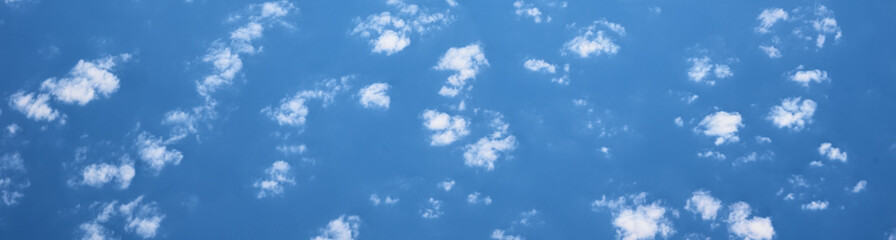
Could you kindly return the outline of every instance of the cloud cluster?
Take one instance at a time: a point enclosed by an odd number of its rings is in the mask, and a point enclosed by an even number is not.
[[[729,225],[729,232],[738,238],[754,240],[773,239],[775,232],[770,218],[766,217],[760,217],[754,216],[750,219],[751,211],[752,211],[748,203],[742,202],[738,202],[729,206],[730,212],[727,221]]]
[[[717,137],[715,141],[715,145],[720,145],[727,142],[738,142],[739,138],[737,135],[738,129],[744,126],[741,115],[736,112],[717,111],[704,117],[698,125],[697,130],[702,132],[704,135],[712,137]]]
[[[165,141],[161,137],[157,137],[147,132],[143,132],[138,137],[136,141],[136,146],[138,150],[138,155],[140,159],[150,166],[154,170],[158,172],[168,165],[179,165],[183,158],[183,154],[179,150],[167,148],[171,143],[170,139]]]
[[[761,35],[770,35],[770,42],[762,44],[759,48],[771,58],[780,58],[782,55],[779,48],[782,44],[783,39],[791,39],[797,42],[812,42],[817,49],[821,49],[828,42],[827,39],[833,37],[835,41],[839,40],[842,36],[842,31],[837,23],[833,12],[823,5],[816,5],[811,7],[801,7],[788,11],[781,8],[772,8],[764,9],[756,18],[759,22],[758,26],[753,30]]]
[[[423,121],[423,125],[432,132],[430,145],[435,146],[442,146],[450,144],[459,139],[469,134],[468,125],[469,127],[469,122],[463,117],[459,115],[452,116],[446,113],[427,109],[422,113]]]
[[[767,119],[771,121],[777,128],[787,128],[796,131],[800,131],[808,124],[812,122],[812,118],[817,107],[816,102],[810,99],[803,100],[799,97],[787,98],[783,99],[780,105],[772,107]]]
[[[425,219],[432,219],[440,217],[445,212],[442,212],[441,207],[441,201],[437,200],[433,198],[429,198],[428,201],[428,207],[421,210],[421,217]]]
[[[481,68],[489,66],[488,62],[479,43],[474,43],[463,47],[456,47],[449,48],[446,52],[440,59],[434,69],[441,70],[454,71],[455,73],[448,77],[446,84],[440,88],[439,94],[448,97],[454,97],[464,90],[467,80],[474,79],[479,72]]]
[[[548,74],[555,75],[551,80],[553,82],[564,85],[569,85],[569,64],[565,64],[562,69],[562,74],[558,74],[558,66],[547,62],[541,59],[529,58],[524,63],[524,68],[532,72],[536,72]]]
[[[100,211],[95,218],[80,225],[79,230],[83,239],[117,239],[114,232],[108,229],[107,225],[119,225],[108,223],[114,218],[118,218],[123,220],[124,230],[135,234],[143,239],[154,238],[165,216],[159,212],[156,202],[143,203],[143,196],[139,196],[134,200],[128,203],[120,204],[116,201],[97,205],[93,207],[99,207]]]
[[[582,58],[587,58],[592,56],[609,55],[615,55],[621,47],[615,43],[613,35],[620,36],[626,36],[625,28],[619,24],[610,22],[605,20],[598,20],[588,26],[578,30],[578,35],[564,44],[564,48],[566,52],[572,53]]]
[[[472,193],[467,196],[467,200],[468,204],[477,204],[481,203],[486,205],[490,205],[492,202],[492,200],[490,196],[484,196],[484,198],[480,192],[475,192],[473,193]]]
[[[117,64],[128,61],[132,56],[128,54],[122,54],[117,56],[110,56],[90,61],[81,60],[71,69],[67,75],[61,78],[51,78],[42,82],[39,93],[19,91],[12,94],[9,99],[10,105],[15,109],[25,114],[28,118],[39,121],[52,121],[65,116],[49,105],[50,96],[58,102],[83,106],[92,101],[101,98],[107,98],[119,89],[120,81],[118,77],[111,72]]]
[[[286,161],[275,161],[271,167],[265,170],[266,178],[260,179],[255,182],[252,186],[258,189],[257,198],[272,197],[284,193],[284,185],[294,185],[295,181],[291,171],[291,167]]]
[[[687,61],[691,63],[691,67],[688,70],[687,74],[690,80],[699,83],[703,82],[713,86],[716,80],[724,79],[733,76],[733,72],[731,71],[730,66],[726,64],[714,63],[711,60],[707,55],[702,57],[696,57],[687,59]]]
[[[360,217],[354,215],[348,216],[343,215],[329,222],[326,227],[320,229],[320,235],[310,239],[312,240],[353,240],[358,238],[361,221]]]
[[[709,192],[700,190],[693,193],[692,197],[687,200],[686,204],[685,209],[701,216],[701,219],[706,220],[715,220],[718,212],[722,208],[722,204],[720,200],[711,196]]]
[[[359,99],[360,104],[366,108],[373,108],[388,109],[391,101],[388,92],[390,85],[386,83],[374,83],[362,88],[358,93]]]
[[[117,182],[120,189],[124,189],[128,188],[136,173],[132,162],[125,162],[117,166],[112,164],[102,163],[89,165],[83,168],[81,172],[81,179],[80,184],[98,188],[103,186],[108,183],[113,181]]]
[[[841,151],[839,148],[833,147],[831,143],[825,142],[820,145],[818,149],[819,154],[825,157],[829,160],[834,161],[847,162],[847,154],[845,151]]]
[[[268,106],[260,111],[282,126],[287,126],[300,127],[304,126],[309,110],[306,103],[311,100],[321,100],[324,107],[332,102],[335,96],[349,88],[348,82],[354,76],[344,76],[338,79],[329,79],[322,82],[318,83],[318,89],[310,90],[303,90],[298,92],[291,97],[284,98],[280,100],[280,105],[276,107]]]
[[[509,134],[509,125],[503,121],[503,115],[494,112],[495,116],[490,125],[495,131],[489,135],[481,138],[476,142],[469,144],[464,147],[464,157],[466,166],[483,168],[487,171],[493,171],[495,163],[502,153],[507,153],[514,150],[517,144],[516,136]]]
[[[617,230],[617,237],[624,240],[653,239],[658,235],[664,238],[671,236],[675,231],[670,220],[666,217],[667,209],[659,204],[661,202],[646,203],[646,193],[640,193],[608,200],[605,195],[599,200],[594,201],[592,205],[595,209],[606,208],[610,210],[614,218],[613,223]]]
[[[399,52],[411,44],[411,36],[415,34],[420,35],[439,29],[452,21],[452,17],[447,10],[443,12],[431,13],[426,9],[414,4],[407,4],[400,0],[389,0],[386,4],[396,9],[394,12],[386,11],[381,13],[368,16],[364,19],[358,18],[355,19],[356,25],[350,34],[367,39],[372,48],[372,53],[382,53],[389,55]]]
[[[790,80],[796,82],[805,87],[808,87],[811,82],[819,83],[823,82],[830,81],[827,72],[822,70],[817,69],[807,70],[803,70],[804,68],[801,64],[789,77]]]
[[[380,204],[391,205],[397,204],[400,200],[401,199],[395,198],[390,197],[392,196],[387,196],[383,199],[379,197],[379,196],[375,194],[371,194],[369,198],[369,199],[374,206],[379,206]]]
[[[4,153],[0,158],[0,199],[4,205],[9,206],[16,204],[24,195],[23,191],[30,186],[30,181],[25,177],[26,169],[24,164],[24,160],[19,153]]]

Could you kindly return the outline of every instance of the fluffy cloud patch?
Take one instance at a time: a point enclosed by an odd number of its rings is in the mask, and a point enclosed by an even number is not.
[[[796,82],[805,87],[808,87],[811,82],[819,83],[823,82],[830,81],[827,72],[822,70],[817,69],[809,70],[802,70],[804,67],[801,65],[797,67],[797,68],[792,75],[788,76],[790,80]]]
[[[464,90],[467,80],[474,79],[478,73],[480,69],[490,65],[489,64],[479,43],[474,43],[464,47],[454,48],[449,48],[446,52],[440,59],[435,69],[442,70],[454,71],[455,73],[448,77],[446,84],[440,89],[439,94],[448,97],[455,97],[460,91]]]
[[[813,43],[816,48],[821,49],[827,43],[829,38],[833,38],[836,41],[842,37],[842,32],[835,18],[833,12],[823,5],[816,5],[811,7],[802,7],[796,8],[788,12],[780,8],[774,8],[764,9],[757,17],[759,23],[755,30],[759,34],[771,36],[771,43],[762,44],[760,48],[764,51],[772,58],[780,57],[780,52],[774,45],[782,45],[782,39],[800,42]]]
[[[700,215],[703,220],[713,220],[716,218],[718,211],[722,208],[721,202],[719,199],[712,197],[708,191],[697,191],[693,193],[691,198],[687,200],[685,208],[687,210]]]
[[[758,48],[770,58],[774,59],[777,58],[781,58],[782,56],[780,50],[776,47],[772,45],[762,45]]]
[[[828,160],[846,162],[847,160],[847,154],[845,151],[841,151],[839,148],[833,147],[831,143],[825,142],[820,145],[818,149],[819,154],[827,158]]]
[[[59,79],[51,78],[44,81],[41,85],[41,90],[45,91],[53,95],[57,101],[69,104],[75,103],[82,106],[97,98],[106,98],[118,90],[120,81],[116,75],[109,71],[119,63],[126,61],[132,57],[128,54],[123,54],[119,56],[113,56],[91,61],[79,60],[75,67],[71,69],[67,76]]]
[[[390,98],[387,92],[390,88],[390,85],[386,83],[373,83],[361,89],[358,94],[360,98],[360,104],[366,108],[377,108],[388,109],[390,104]]]
[[[348,89],[349,88],[348,81],[354,76],[344,76],[338,79],[329,79],[318,83],[318,89],[310,90],[305,90],[297,92],[294,96],[284,98],[280,100],[280,105],[276,107],[268,106],[260,111],[282,126],[289,126],[300,127],[304,126],[309,110],[306,103],[312,100],[321,100],[323,105],[325,106],[332,102],[336,95]]]
[[[83,239],[115,239],[115,233],[103,225],[114,225],[109,223],[112,219],[119,219],[123,220],[124,230],[135,234],[143,239],[154,238],[166,215],[160,213],[156,202],[143,203],[143,196],[139,196],[134,200],[128,203],[120,204],[116,201],[95,205],[100,208],[97,216],[93,220],[83,223],[78,227]]]
[[[442,189],[447,192],[451,190],[456,183],[454,180],[452,180],[448,179],[450,180],[443,181],[437,184],[437,187]]]
[[[829,204],[827,201],[812,201],[810,202],[801,206],[802,210],[811,211],[817,211],[827,209],[827,208]]]
[[[499,229],[495,229],[490,236],[491,239],[500,240],[523,240],[525,239],[521,237],[516,235],[512,235],[506,234],[504,230]]]
[[[718,111],[718,112],[707,115],[698,125],[697,129],[707,136],[713,137],[717,137],[715,141],[715,145],[720,145],[727,142],[735,142],[739,141],[739,137],[737,136],[738,128],[743,127],[742,118],[740,114],[736,112],[731,113],[723,111]]]
[[[24,197],[23,191],[30,186],[30,182],[25,178],[26,169],[24,164],[24,160],[19,153],[4,153],[0,158],[0,198],[2,198],[2,203],[7,206],[10,206],[18,203],[20,199]]]
[[[564,48],[567,52],[575,54],[582,58],[587,58],[591,56],[610,55],[615,55],[621,47],[614,42],[613,35],[620,36],[625,36],[626,32],[623,26],[604,20],[599,20],[584,28],[579,30],[579,34],[569,41],[564,44]]]
[[[658,235],[664,238],[668,237],[675,233],[670,220],[666,216],[667,209],[661,206],[659,202],[654,202],[646,205],[646,193],[636,194],[625,197],[620,197],[614,200],[609,200],[604,196],[599,200],[594,201],[591,205],[595,208],[605,208],[610,209],[614,217],[613,224],[617,229],[617,237],[625,240],[654,239]]]
[[[748,203],[742,202],[738,202],[729,206],[730,212],[727,221],[729,225],[729,232],[738,238],[754,240],[771,239],[776,235],[770,218],[766,217],[760,217],[754,216],[750,219],[751,211],[752,211]]]
[[[81,184],[93,187],[101,187],[108,183],[113,181],[117,182],[120,189],[127,189],[136,173],[132,163],[128,162],[129,163],[123,163],[118,166],[106,163],[94,164],[89,165],[83,168],[81,172]]]
[[[774,125],[779,128],[787,128],[796,131],[802,130],[806,125],[812,122],[812,118],[817,107],[817,103],[810,99],[803,100],[799,97],[789,98],[783,99],[780,105],[772,107],[767,119],[773,122]]]
[[[252,186],[258,189],[257,198],[272,197],[284,193],[284,185],[295,185],[295,180],[290,171],[291,167],[286,161],[275,161],[271,167],[265,170],[267,177],[256,181]]]
[[[432,132],[430,145],[435,146],[442,146],[450,144],[459,139],[469,134],[468,125],[469,127],[469,122],[463,117],[458,115],[452,116],[446,113],[439,112],[434,110],[425,110],[422,116],[423,118],[423,125]]]
[[[421,217],[425,219],[432,219],[440,217],[445,212],[442,212],[441,207],[441,201],[437,200],[433,198],[429,198],[428,200],[428,204],[429,206],[421,211]]]
[[[535,23],[542,23],[542,12],[536,7],[532,4],[526,3],[522,0],[518,0],[513,3],[514,9],[515,14],[518,16],[531,18]],[[551,17],[548,16],[546,19],[547,23],[551,21]]]
[[[698,83],[703,82],[713,86],[716,80],[723,79],[733,76],[733,72],[731,71],[730,66],[726,64],[712,63],[711,59],[707,56],[691,58],[687,61],[691,63],[691,67],[688,70],[687,74],[690,80]]]
[[[472,167],[479,167],[491,172],[494,169],[495,163],[502,153],[507,153],[515,149],[517,143],[514,135],[510,135],[508,129],[510,125],[503,121],[503,116],[496,112],[496,116],[490,124],[495,130],[491,135],[480,138],[476,143],[469,144],[465,146],[465,151],[463,155],[465,160],[465,165]]]
[[[472,205],[473,204],[477,204],[481,203],[486,205],[490,205],[492,202],[492,198],[491,200],[490,196],[484,196],[484,198],[480,192],[476,192],[469,194],[467,197],[467,202]]]
[[[346,216],[344,215],[329,222],[326,227],[320,229],[320,235],[310,239],[313,240],[353,240],[358,238],[361,221],[360,217],[352,215],[353,216]]]
[[[397,204],[400,200],[401,199],[395,198],[390,197],[392,196],[386,196],[384,199],[375,194],[371,194],[369,198],[369,199],[374,206],[379,206],[380,204],[391,205]]]
[[[27,93],[20,91],[11,95],[9,101],[12,108],[25,114],[28,118],[39,121],[53,121],[60,117],[61,114],[47,103],[50,98],[50,95],[41,93],[41,94]]]
[[[789,16],[787,12],[780,8],[771,8],[767,9],[764,9],[756,19],[760,21],[760,25],[755,28],[755,31],[762,33],[768,33],[770,28],[777,22],[780,20],[787,20]]]
[[[553,82],[564,85],[569,85],[569,64],[565,64],[562,69],[562,75],[558,70],[558,66],[547,62],[541,59],[529,58],[524,63],[524,68],[530,71],[534,72],[538,72],[542,73],[556,75],[550,80]]]
[[[866,189],[867,183],[867,181],[863,180],[862,180],[858,182],[857,183],[852,189],[851,187],[851,192],[856,193],[858,193]]]
[[[432,13],[427,9],[414,4],[407,4],[400,0],[389,0],[386,4],[396,9],[393,11],[387,11],[377,14],[369,15],[365,19],[355,18],[356,25],[350,34],[367,39],[372,48],[372,53],[381,53],[389,55],[399,52],[411,44],[411,35],[422,35],[431,31],[437,30],[446,25],[452,21],[452,16],[448,15],[449,11]]]
[[[140,159],[147,163],[150,167],[156,171],[161,171],[166,165],[178,165],[183,158],[183,154],[179,151],[175,149],[169,149],[168,146],[169,142],[146,132],[142,132],[138,137],[136,141],[136,145]]]

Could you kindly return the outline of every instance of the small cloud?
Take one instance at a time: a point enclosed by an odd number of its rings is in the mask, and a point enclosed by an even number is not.
[[[867,181],[863,180],[862,180],[858,182],[857,183],[851,190],[851,192],[856,193],[857,193],[861,192],[865,190],[867,185]]]
[[[320,235],[319,235],[310,239],[312,240],[353,240],[358,238],[361,221],[360,217],[352,215],[353,216],[347,216],[343,215],[338,218],[331,221],[325,227],[320,229]]]
[[[474,79],[478,73],[480,69],[490,65],[489,64],[479,43],[474,43],[463,47],[454,48],[449,48],[439,61],[435,69],[442,70],[454,71],[455,73],[448,77],[446,84],[440,89],[439,94],[448,97],[455,97],[460,91],[464,90],[467,80]]]
[[[712,197],[708,191],[701,191],[703,190],[694,192],[691,198],[687,200],[685,208],[687,210],[700,215],[703,220],[715,220],[718,212],[722,208],[721,202],[719,199]]]
[[[422,210],[421,216],[425,219],[433,219],[438,218],[443,214],[444,214],[441,209],[441,201],[437,200],[433,198],[429,198],[428,201],[429,207],[426,208]]]
[[[285,185],[295,185],[295,180],[290,171],[291,167],[286,161],[275,161],[271,167],[265,170],[267,177],[256,181],[252,186],[258,189],[257,198],[273,197],[283,193]]]
[[[719,111],[708,115],[698,124],[697,130],[701,130],[704,135],[712,137],[717,137],[715,141],[715,145],[720,145],[727,142],[738,142],[739,138],[737,135],[738,129],[744,126],[741,115],[736,112],[731,113],[723,111]]]
[[[576,55],[581,58],[587,58],[592,56],[609,55],[615,55],[621,47],[615,43],[615,39],[610,34],[621,36],[625,36],[625,28],[621,25],[604,20],[599,20],[586,27],[579,30],[579,34],[575,37],[564,44],[565,51]]]
[[[484,198],[480,192],[476,192],[472,193],[467,196],[467,203],[473,205],[481,203],[486,205],[490,205],[492,202],[492,200],[490,196],[484,196]]]
[[[818,149],[819,154],[820,154],[825,157],[829,160],[833,161],[837,161],[846,162],[847,160],[847,153],[844,151],[842,151],[838,148],[834,147],[833,148],[831,143],[829,143],[825,142],[820,145]]]
[[[811,201],[810,203],[804,204],[800,207],[804,210],[809,211],[818,211],[822,210],[827,209],[827,208],[829,204],[827,201]]]
[[[375,108],[388,109],[390,105],[390,98],[387,91],[390,89],[390,85],[386,83],[373,83],[363,88],[357,93],[360,98],[359,103],[366,108]]]
[[[771,111],[767,117],[768,120],[772,121],[775,126],[779,128],[788,128],[795,131],[801,131],[807,124],[812,122],[812,118],[817,107],[817,103],[810,99],[803,100],[799,97],[794,98],[787,98],[782,100],[781,104],[771,108]]]
[[[738,238],[758,240],[771,239],[776,235],[770,218],[766,217],[760,217],[754,216],[750,219],[751,211],[749,204],[742,202],[738,202],[729,206],[730,212],[727,221],[729,225],[729,232]]]
[[[435,146],[442,146],[450,144],[459,139],[469,134],[468,125],[469,127],[469,122],[463,117],[458,115],[452,116],[445,113],[427,109],[422,115],[423,119],[423,125],[432,132],[430,145]]]
[[[442,189],[447,192],[451,190],[455,184],[456,182],[453,180],[447,179],[449,180],[443,181],[437,184],[437,187]]]

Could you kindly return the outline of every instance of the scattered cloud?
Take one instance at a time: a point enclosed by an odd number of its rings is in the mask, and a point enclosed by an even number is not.
[[[729,225],[729,232],[738,238],[749,239],[754,240],[771,239],[776,235],[770,218],[766,217],[760,217],[754,216],[750,219],[751,211],[752,211],[748,203],[742,202],[738,202],[729,206],[730,212],[727,221]]]
[[[257,198],[273,197],[284,193],[284,185],[295,185],[295,180],[290,171],[291,169],[290,165],[284,161],[275,161],[271,167],[265,170],[266,178],[260,179],[255,182],[252,186],[258,189]]]
[[[612,35],[621,36],[626,36],[625,28],[619,24],[610,22],[605,20],[599,20],[588,26],[578,30],[578,35],[564,44],[564,48],[567,52],[575,54],[582,58],[587,58],[592,56],[609,55],[615,55],[621,47],[616,44]]]
[[[833,147],[831,143],[825,142],[820,145],[818,149],[819,154],[827,158],[828,160],[846,162],[847,160],[847,154],[845,151],[841,151],[839,148]]]
[[[774,59],[776,58],[780,58],[783,56],[782,55],[779,49],[772,45],[760,45],[759,48],[763,52],[770,58]]]
[[[538,8],[533,5],[535,4],[527,3],[521,0],[518,0],[513,2],[514,11],[517,16],[530,18],[536,23],[541,23],[543,18],[542,17],[542,13]],[[552,17],[548,16],[544,18],[546,22],[550,22]]]
[[[817,105],[813,100],[809,99],[802,100],[799,96],[794,98],[787,98],[782,100],[781,105],[779,105],[772,107],[767,119],[773,122],[774,125],[779,128],[787,128],[796,131],[800,131],[808,124],[812,122],[812,118],[816,109]]]
[[[396,198],[392,198],[391,196],[387,196],[383,199],[379,197],[379,196],[375,194],[371,194],[369,198],[369,199],[374,206],[379,206],[380,204],[389,205],[394,205],[398,203],[400,199]]]
[[[280,125],[283,126],[304,127],[307,115],[310,113],[306,103],[311,100],[321,100],[324,107],[334,101],[335,96],[339,93],[346,91],[349,87],[348,82],[354,76],[344,76],[338,79],[328,79],[318,83],[317,89],[311,90],[305,90],[299,91],[291,97],[287,97],[280,100],[280,105],[276,107],[268,106],[260,111],[269,117]]]
[[[124,162],[118,166],[106,163],[92,164],[84,167],[81,172],[81,179],[80,184],[99,188],[110,182],[115,181],[118,185],[120,189],[127,189],[135,175],[136,172],[132,162]]]
[[[605,195],[599,200],[594,201],[592,205],[595,209],[606,208],[612,212],[614,218],[613,224],[617,229],[617,237],[625,240],[652,239],[657,237],[657,235],[666,238],[675,233],[670,220],[666,216],[667,209],[661,206],[659,201],[646,204],[646,193],[641,193],[636,195],[631,195],[608,200]]]
[[[507,153],[514,150],[517,144],[515,135],[510,135],[508,129],[510,125],[503,121],[503,115],[494,112],[495,116],[490,124],[495,130],[491,135],[480,138],[476,143],[469,144],[464,147],[465,151],[463,155],[465,160],[465,165],[472,167],[478,167],[483,168],[487,171],[493,171],[495,163],[502,153]]]
[[[865,190],[867,185],[867,181],[863,180],[862,180],[858,182],[857,183],[852,189],[851,187],[851,192],[856,193],[857,193],[861,192]]]
[[[375,108],[388,109],[390,105],[390,97],[388,94],[388,90],[390,89],[390,85],[386,83],[374,83],[362,88],[358,93],[359,99],[360,104],[366,108]]]
[[[701,216],[701,219],[706,220],[715,220],[718,212],[721,208],[722,204],[720,200],[711,196],[709,192],[701,190],[699,191],[695,191],[690,199],[687,200],[686,204],[685,209]]]
[[[799,43],[814,43],[815,48],[820,49],[828,42],[827,39],[832,37],[835,41],[839,41],[842,36],[842,31],[838,25],[833,12],[823,5],[817,5],[809,7],[801,7],[786,11],[780,8],[771,8],[765,9],[756,17],[760,24],[754,29],[759,35],[770,35],[771,41],[760,45],[760,49],[764,52],[771,58],[777,58],[781,57],[781,53],[778,47],[782,44],[782,39]]]
[[[812,201],[803,205],[800,207],[804,210],[809,211],[816,211],[823,210],[827,209],[827,208],[829,204],[827,201]]]
[[[169,149],[168,146],[171,142],[167,141],[163,141],[162,138],[158,137],[146,132],[142,132],[138,137],[136,141],[136,145],[140,159],[146,163],[154,170],[158,172],[168,165],[179,165],[184,155],[179,151],[175,149]]]
[[[755,28],[755,31],[762,33],[768,33],[770,28],[776,23],[780,20],[787,20],[789,16],[787,12],[780,8],[771,8],[767,9],[764,9],[756,19],[760,21],[760,25]]]
[[[354,215],[348,216],[343,215],[329,222],[326,227],[320,229],[320,235],[310,239],[312,240],[353,240],[358,238],[361,221],[360,217]]]
[[[469,127],[469,122],[463,117],[458,115],[452,116],[445,113],[427,109],[422,113],[423,121],[423,125],[432,132],[431,140],[430,144],[433,146],[441,146],[448,145],[461,138],[469,134],[468,125]]]
[[[505,234],[505,231],[500,229],[495,229],[490,236],[491,239],[500,240],[523,240],[525,239],[517,235],[513,235]]]
[[[738,128],[744,127],[741,115],[736,112],[731,113],[723,111],[719,111],[708,115],[698,124],[696,130],[701,131],[704,135],[712,137],[717,137],[715,141],[715,145],[720,145],[727,142],[739,142],[739,137],[737,136]]]
[[[120,81],[116,75],[110,72],[118,63],[125,62],[132,57],[128,54],[122,54],[118,56],[111,56],[91,61],[79,60],[77,64],[71,69],[67,76],[59,79],[51,78],[44,81],[41,85],[41,90],[51,94],[59,101],[65,103],[70,104],[74,103],[83,106],[96,98],[106,98],[118,90]]]
[[[437,184],[437,187],[442,189],[447,192],[451,190],[455,184],[456,182],[453,180],[447,179],[449,180],[443,181]]]
[[[123,220],[124,231],[133,233],[142,238],[146,239],[155,237],[165,216],[159,212],[156,202],[143,203],[143,196],[139,196],[134,200],[128,203],[120,204],[116,201],[100,204],[95,204],[90,208],[97,207],[100,209],[97,217],[87,222],[83,223],[79,226],[79,230],[83,239],[116,239],[115,233],[109,229],[106,225],[119,225],[108,223],[114,218]]]
[[[472,205],[481,203],[486,205],[490,205],[492,202],[492,198],[491,200],[490,196],[484,196],[484,198],[480,192],[476,192],[469,194],[467,197],[467,202]]]
[[[793,74],[789,76],[789,80],[796,82],[805,87],[808,87],[811,82],[819,83],[823,82],[830,81],[827,72],[822,70],[817,69],[807,70],[802,70],[805,68],[801,65],[794,70]]]
[[[432,219],[440,217],[443,213],[441,209],[441,201],[437,200],[433,198],[429,198],[428,200],[428,204],[429,206],[421,211],[421,216],[425,219]]]
[[[26,169],[24,164],[24,160],[19,153],[15,152],[16,153],[4,153],[0,158],[0,196],[4,205],[9,206],[17,204],[24,195],[23,191],[30,186],[30,181],[25,177]]]
[[[38,121],[53,121],[60,117],[64,118],[65,114],[60,114],[57,110],[53,109],[48,103],[50,96],[49,94],[44,94],[26,93],[22,91],[18,91],[10,96],[9,101],[12,108],[25,114],[29,118]]]
[[[369,15],[365,19],[355,18],[356,25],[350,34],[367,39],[372,48],[372,53],[381,53],[389,55],[399,52],[411,44],[411,36],[416,35],[421,36],[431,31],[438,30],[451,22],[453,18],[448,11],[432,13],[427,9],[414,4],[407,4],[400,0],[388,0],[387,5],[396,9],[393,11],[385,11],[381,13]],[[456,5],[452,0],[447,3],[452,6]]]
[[[440,89],[439,94],[448,97],[454,97],[464,90],[467,80],[474,79],[478,73],[480,69],[489,66],[488,62],[479,43],[474,43],[464,47],[454,48],[456,47],[449,48],[439,61],[435,69],[442,70],[454,71],[455,73],[448,77],[446,84]]]
[[[690,80],[698,83],[702,82],[713,86],[717,80],[724,79],[733,76],[733,72],[731,71],[730,66],[726,64],[714,63],[711,60],[707,55],[702,57],[687,58],[687,61],[691,63],[691,67],[688,70],[687,74]]]
[[[698,152],[697,155],[698,157],[703,158],[713,158],[719,160],[724,160],[726,159],[726,155],[722,153],[717,151],[708,150],[704,152]]]
[[[541,59],[529,58],[524,63],[524,68],[532,72],[538,72],[547,74],[556,75],[550,80],[553,82],[564,85],[569,85],[569,71],[570,69],[569,64],[565,64],[562,68],[562,73],[558,73],[558,66],[547,62]]]

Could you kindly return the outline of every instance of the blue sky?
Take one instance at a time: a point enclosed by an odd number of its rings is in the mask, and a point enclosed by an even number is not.
[[[892,190],[896,165],[896,31],[896,1],[662,1],[658,0],[578,1],[529,0],[503,1],[425,0],[353,1],[94,1],[6,0],[0,6],[0,205],[0,239],[731,239],[896,239],[896,191]]]

